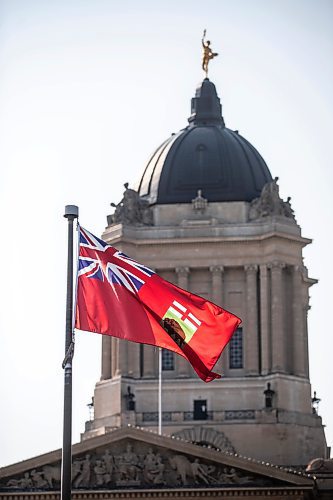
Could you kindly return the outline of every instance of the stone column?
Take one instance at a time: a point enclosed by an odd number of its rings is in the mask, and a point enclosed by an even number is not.
[[[211,273],[212,277],[212,300],[214,303],[223,307],[223,282],[222,277],[224,269],[223,266],[211,266],[209,269]]]
[[[306,366],[306,361],[307,355],[305,351],[307,342],[306,337],[306,331],[304,323],[304,312],[303,289],[302,271],[300,266],[294,266],[293,269],[292,279],[293,287],[292,303],[293,321],[293,346],[292,373],[301,377],[305,377],[307,373]]]
[[[211,266],[209,269],[211,273],[211,280],[212,284],[211,291],[211,300],[216,304],[223,307],[223,274],[224,270],[223,266]],[[215,366],[213,370],[220,374],[223,370],[223,366],[227,366],[226,364],[225,353],[226,351],[223,352]]]
[[[102,345],[101,376],[101,380],[106,380],[111,378],[111,343],[112,337],[108,335],[103,335],[102,338]]]
[[[305,349],[304,347],[305,352],[305,356],[304,360],[305,364],[305,374],[306,378],[309,378],[309,357],[308,336],[308,312],[310,308],[308,297],[306,303],[304,306],[303,312],[304,322],[304,341]]]
[[[189,278],[188,280],[190,270],[189,269],[188,267],[179,267],[175,269],[177,276],[177,283],[179,287],[184,289],[187,290],[188,290],[188,284]]]
[[[143,376],[149,378],[157,376],[157,373],[155,369],[155,359],[157,356],[157,349],[159,349],[149,345],[144,345],[143,348]]]
[[[128,368],[127,372],[130,377],[133,377],[138,378],[140,375],[140,344],[138,343],[132,342],[128,342]]]
[[[112,351],[111,358],[112,372],[112,376],[127,375],[128,358],[127,354],[128,346],[127,347],[128,342],[124,340],[112,337],[111,350]]]
[[[259,375],[259,352],[258,329],[258,311],[257,288],[257,275],[258,265],[245,265],[246,279],[246,326],[244,338],[245,352],[245,366],[246,374],[251,375]]]
[[[272,328],[271,332],[272,336],[272,372],[286,372],[286,338],[283,318],[284,318],[283,302],[284,298],[282,275],[283,268],[285,267],[283,263],[279,262],[274,262],[270,264],[271,274],[271,318]]]
[[[119,344],[118,346],[119,339],[115,338],[116,337],[111,337],[111,369],[112,377],[115,377],[118,373],[118,354]]]
[[[267,265],[263,264],[265,265],[260,265],[260,319],[261,341],[261,354],[262,374],[265,375],[269,373],[271,368],[271,347],[270,322],[269,299],[269,293],[268,272]]]
[[[190,366],[189,362],[180,356],[175,353],[175,363],[176,375],[185,377],[190,375]],[[178,286],[183,289],[188,290],[189,280],[189,272],[190,272],[188,267],[180,267],[175,269],[177,277]]]

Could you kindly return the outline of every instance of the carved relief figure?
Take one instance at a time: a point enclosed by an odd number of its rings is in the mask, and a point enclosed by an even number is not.
[[[171,457],[170,456],[169,460],[171,467],[175,470],[180,478],[182,485],[186,486],[188,484],[187,477],[193,478],[193,472],[190,461],[189,461],[187,457],[182,455],[175,455]]]
[[[102,460],[104,464],[106,469],[106,473],[110,476],[110,478],[112,477],[112,473],[114,468],[114,458],[111,454],[110,456],[109,450],[106,450],[102,457]]]
[[[199,458],[198,460],[197,457],[191,465],[192,472],[194,480],[196,483],[200,483],[200,480],[207,484],[210,484],[210,482],[216,482],[215,479],[208,474],[203,466],[199,463]]]
[[[38,472],[34,469],[31,472],[31,476],[33,483],[34,487],[39,488],[44,488],[48,486],[48,483],[43,476],[44,476],[43,472],[42,471]]]
[[[11,479],[7,482],[7,486],[12,487],[19,488],[23,490],[27,489],[31,489],[33,486],[32,480],[28,471],[24,473],[24,477],[20,479]]]
[[[81,466],[76,475],[76,479],[74,481],[74,487],[76,488],[89,486],[90,480],[91,467],[90,460],[90,456],[88,453],[82,461],[76,461],[77,467]],[[73,473],[73,477],[74,479],[74,475]]]
[[[164,474],[165,466],[162,461],[162,458],[160,454],[157,454],[156,457],[156,473],[153,481],[155,485],[165,485],[166,483],[164,479]]]
[[[98,486],[102,486],[109,483],[110,481],[110,474],[107,473],[107,470],[105,465],[102,460],[96,460],[95,465],[93,469],[95,474],[96,480],[96,485]]]
[[[230,468],[229,470],[226,466],[222,471],[219,476],[219,480],[223,482],[223,483],[240,484],[247,484],[253,482],[253,478],[241,474],[234,468]]]
[[[43,475],[48,484],[49,488],[53,488],[54,484],[54,482],[60,482],[61,476],[61,470],[60,465],[47,465],[42,468]]]
[[[138,480],[138,474],[139,470],[138,463],[138,456],[134,453],[133,448],[131,444],[127,444],[126,448],[126,452],[119,457],[119,479],[122,480],[134,480],[134,481]]]

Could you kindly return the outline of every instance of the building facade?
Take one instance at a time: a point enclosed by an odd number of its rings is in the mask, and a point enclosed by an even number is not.
[[[203,383],[184,359],[168,351],[162,351],[162,410],[163,432],[199,444],[203,444],[280,465],[304,466],[315,457],[327,457],[327,448],[322,422],[312,405],[307,342],[307,314],[309,307],[309,288],[317,281],[310,278],[303,261],[302,249],[312,241],[303,236],[290,204],[290,197],[285,201],[280,198],[278,185],[261,156],[247,140],[225,126],[220,102],[214,85],[207,77],[198,87],[191,103],[191,114],[188,126],[168,139],[155,151],[135,189],[125,188],[124,196],[110,217],[102,238],[136,260],[149,266],[164,278],[229,310],[241,318],[243,322],[222,355],[215,368],[223,377],[208,384]],[[82,439],[89,439],[130,424],[153,430],[158,427],[158,349],[105,336],[103,340],[101,379],[97,382],[94,395],[94,417],[86,426]]]
[[[259,497],[265,499],[330,500],[333,493],[333,460],[329,459],[322,422],[312,403],[309,370],[307,336],[307,314],[309,306],[309,288],[317,281],[309,278],[301,252],[311,241],[303,236],[288,199],[281,200],[277,183],[257,150],[235,131],[225,128],[220,102],[214,84],[206,78],[199,86],[192,101],[188,126],[168,139],[155,151],[135,189],[130,189],[126,183],[123,198],[109,219],[102,238],[138,261],[148,265],[164,278],[229,310],[243,320],[215,367],[224,376],[205,385],[186,361],[172,352],[142,345],[103,335],[101,378],[96,384],[93,401],[94,417],[87,423],[81,441],[72,447],[72,499],[185,498],[190,499]],[[61,450],[56,450],[0,469],[0,500],[60,499],[61,473]],[[159,368],[162,372],[162,435],[157,434]]]

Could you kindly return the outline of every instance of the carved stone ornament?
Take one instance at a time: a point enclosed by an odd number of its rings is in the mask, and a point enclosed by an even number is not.
[[[187,441],[200,445],[207,444],[213,448],[222,450],[226,452],[232,453],[236,453],[236,451],[229,439],[225,435],[223,432],[219,432],[212,428],[198,426],[196,427],[184,429],[173,434],[174,437],[178,437]]]
[[[208,200],[202,196],[202,191],[200,188],[197,192],[197,197],[193,199],[192,200],[192,205],[193,209],[195,212],[204,213],[206,210],[208,204]]]
[[[273,181],[266,184],[263,188],[260,197],[255,199],[250,203],[249,216],[249,220],[253,220],[270,216],[280,216],[295,220],[294,212],[292,208],[291,209],[290,197],[287,198],[287,202],[282,200],[279,194],[278,177],[276,177]]]
[[[141,198],[135,190],[128,188],[128,183],[124,184],[125,190],[123,194],[123,198],[119,204],[110,203],[115,209],[114,214],[107,216],[108,225],[120,223],[125,225],[144,226],[149,226],[153,225],[153,213],[148,201]]]
[[[72,489],[77,490],[123,488],[184,487],[230,485],[272,484],[270,480],[262,476],[253,475],[239,469],[196,457],[175,452],[171,450],[133,441],[123,441],[112,445],[112,449],[96,450],[82,456],[76,456],[73,461],[72,470]],[[12,491],[60,490],[60,462],[27,471],[19,476],[1,480],[0,489]]]

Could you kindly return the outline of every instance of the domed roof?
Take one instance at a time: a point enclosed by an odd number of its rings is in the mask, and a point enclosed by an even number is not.
[[[190,203],[197,195],[198,189],[202,190],[202,194],[209,202],[238,201],[250,201],[259,196],[264,185],[272,180],[270,172],[265,162],[256,149],[244,138],[235,131],[226,128],[223,120],[220,101],[217,95],[215,85],[206,78],[199,86],[191,103],[191,113],[188,126],[162,143],[152,156],[147,165],[138,186],[139,195],[148,199],[150,203],[166,204],[181,203]]]

